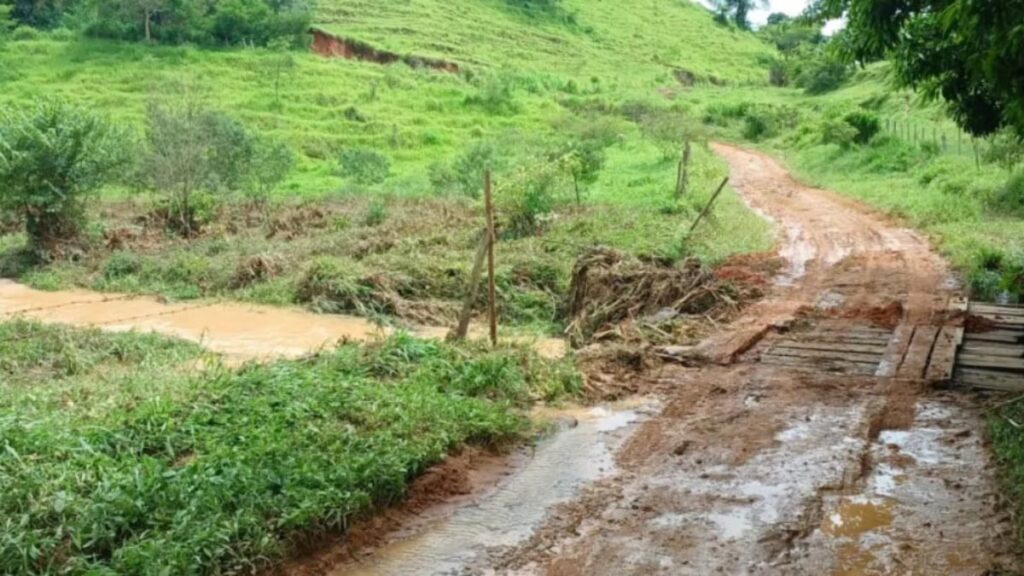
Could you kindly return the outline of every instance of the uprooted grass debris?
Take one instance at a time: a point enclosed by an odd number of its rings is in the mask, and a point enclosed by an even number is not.
[[[696,259],[685,260],[678,264],[638,259],[607,248],[595,248],[582,255],[574,265],[567,307],[567,332],[573,345],[579,347],[591,342],[612,339],[625,340],[676,341],[675,325],[680,318],[719,319],[737,311],[744,302],[760,296],[762,292],[755,286],[720,281],[711,270]]]

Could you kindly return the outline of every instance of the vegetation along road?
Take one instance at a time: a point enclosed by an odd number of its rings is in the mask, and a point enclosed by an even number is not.
[[[809,0],[789,15],[774,1],[589,0],[0,0],[0,575],[222,575],[663,574],[1010,575],[1024,572],[1024,168],[1024,42],[1021,3],[960,0]]]

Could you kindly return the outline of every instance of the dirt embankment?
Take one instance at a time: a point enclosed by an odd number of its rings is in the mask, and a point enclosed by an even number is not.
[[[450,73],[458,73],[460,69],[456,63],[443,60],[411,55],[402,55],[387,51],[378,49],[366,43],[337,36],[318,28],[310,28],[309,33],[314,37],[310,48],[313,52],[326,57],[337,57],[372,62],[384,65],[402,62],[413,68],[427,68]]]

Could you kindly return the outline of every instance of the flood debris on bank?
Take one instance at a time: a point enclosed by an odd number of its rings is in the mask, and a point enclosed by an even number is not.
[[[578,348],[594,342],[614,341],[664,343],[692,339],[693,334],[686,334],[693,322],[716,322],[738,311],[743,304],[761,296],[762,292],[755,284],[734,282],[720,279],[711,268],[694,259],[688,259],[676,264],[641,259],[607,248],[600,247],[589,250],[577,260],[572,273],[567,308],[567,333],[573,346]]]

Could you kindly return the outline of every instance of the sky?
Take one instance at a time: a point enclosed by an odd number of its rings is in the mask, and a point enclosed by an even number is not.
[[[751,11],[748,17],[749,21],[756,27],[764,24],[770,14],[777,12],[781,12],[791,16],[799,15],[807,6],[811,0],[769,0],[766,8],[759,8]],[[829,35],[842,28],[843,24],[842,20],[833,20],[826,23],[824,30],[825,34]],[[707,0],[698,0],[701,4],[707,5],[711,3]]]

